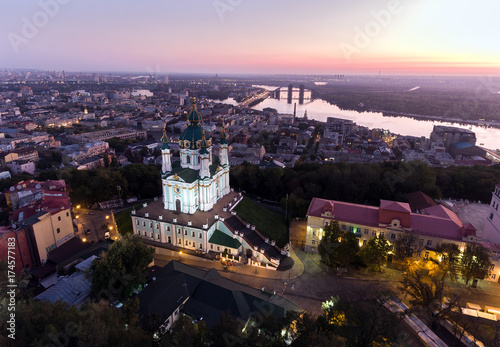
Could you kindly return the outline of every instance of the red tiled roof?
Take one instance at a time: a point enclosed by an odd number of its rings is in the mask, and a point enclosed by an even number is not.
[[[387,210],[399,212],[411,213],[411,209],[408,203],[399,202],[386,200],[381,199],[380,202],[380,209],[385,210]]]
[[[380,208],[369,206],[329,200],[313,198],[308,210],[307,215],[312,216],[356,224],[379,227],[379,212],[386,208],[385,212],[390,211],[395,211],[397,216],[403,212],[409,217],[409,226],[414,233],[428,236],[453,240],[461,240],[465,229],[467,236],[475,234],[475,230],[473,226],[463,228],[464,226],[462,222],[455,213],[438,204],[426,210],[426,214],[418,214],[409,212],[409,204],[391,201],[381,200]],[[334,207],[334,212],[332,216],[322,216],[326,209],[330,209],[332,203]]]
[[[376,207],[356,204],[337,201],[325,200],[326,199],[313,198],[307,213],[308,216],[313,216],[331,219],[370,226],[378,226],[378,215],[379,209]],[[333,203],[333,215],[329,217],[321,216],[326,206],[329,210]]]
[[[434,206],[436,205],[435,201],[430,197],[424,193],[420,191],[410,193],[406,195],[406,197],[413,212],[421,211],[422,210],[429,207]]]

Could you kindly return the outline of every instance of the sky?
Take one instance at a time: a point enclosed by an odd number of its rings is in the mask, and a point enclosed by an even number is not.
[[[120,0],[54,0],[22,1],[0,0],[0,68],[32,68],[45,70],[86,71],[123,71],[165,74],[180,72],[205,73],[286,74],[379,74],[459,75],[500,75],[500,19],[500,0],[475,1],[457,0],[192,0],[150,0],[146,1]]]

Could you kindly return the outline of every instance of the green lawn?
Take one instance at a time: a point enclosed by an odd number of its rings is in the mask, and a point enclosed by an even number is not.
[[[289,241],[286,225],[284,219],[284,215],[267,209],[248,199],[244,198],[234,209],[239,217],[246,222],[256,226],[256,229],[264,236],[272,240],[275,240],[278,247],[282,247]]]
[[[135,206],[115,214],[115,222],[116,222],[119,233],[122,235],[129,233],[133,233],[133,227],[132,223],[131,214],[132,209],[137,209],[141,207],[143,205],[137,205]]]

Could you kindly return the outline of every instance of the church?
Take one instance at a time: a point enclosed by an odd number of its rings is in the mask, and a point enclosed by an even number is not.
[[[275,242],[261,235],[255,227],[241,220],[233,209],[243,199],[242,195],[231,190],[229,182],[229,174],[228,145],[224,122],[220,133],[219,150],[219,157],[213,153],[211,136],[204,130],[201,115],[197,110],[195,98],[192,98],[192,107],[187,120],[187,127],[179,137],[179,160],[172,161],[171,143],[164,130],[160,140],[162,160],[161,176],[162,184],[162,197],[131,212],[134,234],[138,235],[162,250],[166,254],[183,250],[190,250],[205,254],[212,252],[243,263],[274,269],[278,267],[282,258],[289,255],[288,248],[280,249]]]
[[[229,179],[228,147],[225,130],[223,125],[220,137],[220,159],[212,153],[211,139],[200,124],[202,120],[202,116],[196,109],[195,99],[193,97],[192,109],[188,117],[188,125],[179,138],[180,161],[172,164],[170,150],[165,130],[161,139],[162,147],[162,177],[164,209],[181,213],[192,214],[198,210],[203,211],[210,211],[219,200],[230,192]]]

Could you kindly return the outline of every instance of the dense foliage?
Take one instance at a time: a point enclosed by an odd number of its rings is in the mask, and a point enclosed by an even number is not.
[[[104,299],[108,301],[121,300],[131,295],[135,289],[146,282],[147,267],[153,260],[154,249],[145,245],[140,238],[133,235],[127,234],[122,237],[122,239],[114,243],[109,249],[107,253],[101,255],[99,259],[95,260],[91,268],[92,278],[92,286],[91,295],[94,299],[99,300]]]
[[[356,203],[378,205],[381,199],[401,201],[406,201],[406,193],[421,191],[434,198],[449,197],[474,201],[488,202],[495,185],[500,181],[500,166],[484,167],[477,166],[469,167],[431,168],[421,161],[372,164],[346,163],[316,164],[300,164],[292,168],[276,168],[264,170],[255,165],[244,163],[231,169],[230,175],[231,185],[237,189],[243,190],[250,194],[274,201],[281,201],[284,208],[286,194],[288,194],[288,210],[295,216],[305,216],[311,199],[315,197]]]

